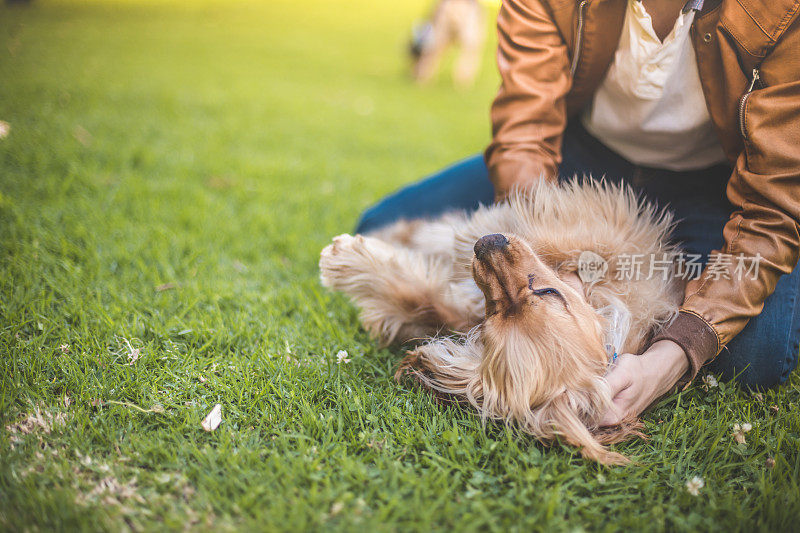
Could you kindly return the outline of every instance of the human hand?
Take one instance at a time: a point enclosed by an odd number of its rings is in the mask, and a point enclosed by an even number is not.
[[[663,339],[653,344],[642,355],[624,354],[618,357],[616,364],[607,376],[613,399],[613,406],[601,419],[600,426],[609,426],[616,425],[627,419],[636,417],[658,398],[668,392],[689,368],[688,359],[683,349],[673,341]]]

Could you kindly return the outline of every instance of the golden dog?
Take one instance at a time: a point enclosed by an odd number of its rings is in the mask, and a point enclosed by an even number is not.
[[[638,198],[629,188],[594,181],[555,184],[542,180],[530,190],[513,194],[506,202],[470,214],[452,213],[435,220],[398,222],[367,236],[340,235],[320,253],[321,280],[326,287],[346,293],[360,309],[363,326],[383,342],[423,342],[407,354],[397,373],[411,372],[424,386],[475,406],[484,421],[494,419],[516,424],[546,444],[560,437],[580,448],[584,456],[609,465],[626,462],[627,458],[602,446],[639,434],[634,423],[600,431],[597,422],[613,401],[604,376],[618,353],[641,353],[652,336],[676,315],[683,289],[673,265],[677,250],[668,243],[672,215]],[[633,276],[631,257],[644,266]]]
[[[484,9],[478,0],[438,0],[429,21],[415,29],[415,34],[412,40],[411,51],[413,62],[412,74],[417,83],[425,84],[436,74],[444,54],[451,45],[458,46],[458,55],[454,66],[453,79],[458,87],[467,87],[473,84],[479,70],[486,28],[485,23]]]

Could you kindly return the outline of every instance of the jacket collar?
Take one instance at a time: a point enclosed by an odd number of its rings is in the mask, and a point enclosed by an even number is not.
[[[778,42],[786,29],[796,22],[800,8],[800,0],[721,0],[720,23],[736,41],[740,47],[755,59],[765,57]]]

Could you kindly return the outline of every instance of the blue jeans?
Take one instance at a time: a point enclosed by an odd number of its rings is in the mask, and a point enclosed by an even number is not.
[[[726,198],[725,187],[731,171],[729,167],[722,165],[700,171],[676,172],[637,166],[612,151],[590,135],[580,125],[572,124],[566,129],[562,149],[563,161],[559,169],[561,179],[582,176],[587,178],[605,176],[607,180],[626,182],[658,204],[669,206],[678,221],[673,235],[687,254],[701,254],[704,260],[712,250],[721,248],[723,243],[722,230],[733,209]],[[766,299],[762,313],[750,320],[745,327],[707,367],[712,372],[727,380],[733,379],[750,388],[763,389],[783,383],[797,366],[800,341],[800,268],[796,267],[793,272],[780,278],[773,294]],[[364,212],[355,232],[365,233],[400,219],[431,218],[452,210],[475,210],[480,204],[489,205],[493,202],[494,191],[482,156],[476,155],[392,194]]]

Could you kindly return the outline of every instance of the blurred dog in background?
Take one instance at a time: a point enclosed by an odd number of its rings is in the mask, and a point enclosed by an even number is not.
[[[425,22],[417,25],[413,28],[410,50],[412,61],[412,74],[417,83],[426,83],[435,75],[441,63],[443,54],[452,44],[458,47],[458,53],[453,72],[454,81],[458,87],[468,87],[473,84],[479,70],[486,28],[484,9],[479,0],[438,0],[431,17]]]

